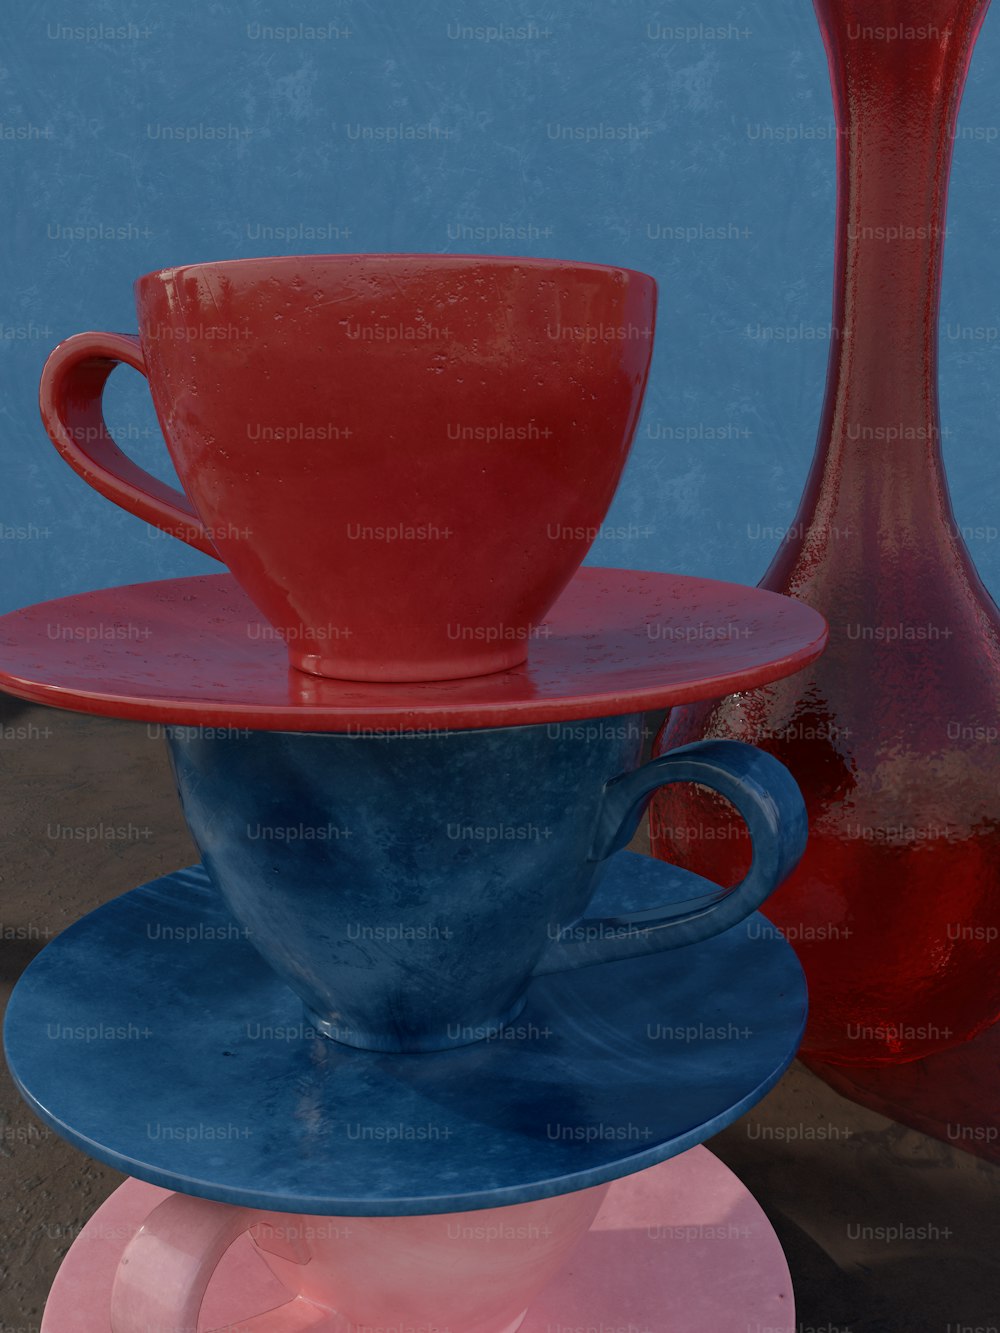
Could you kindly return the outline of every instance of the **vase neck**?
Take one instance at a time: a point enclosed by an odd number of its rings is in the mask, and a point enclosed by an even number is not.
[[[937,392],[937,328],[949,172],[957,114],[972,49],[990,0],[814,0],[828,55],[837,124],[837,220],[832,344],[816,464],[834,463],[837,470],[883,465],[887,455],[900,473],[925,477],[932,492],[941,473],[940,433]]]

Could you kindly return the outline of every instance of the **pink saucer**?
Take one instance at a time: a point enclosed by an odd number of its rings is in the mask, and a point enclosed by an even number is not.
[[[795,1333],[794,1300],[789,1273],[780,1245],[762,1210],[740,1181],[703,1146],[613,1184],[592,1228],[573,1252],[569,1264],[532,1305],[518,1333],[550,1333],[555,1329],[627,1330],[631,1333],[746,1333],[747,1328],[763,1327],[778,1333]],[[120,1255],[144,1218],[169,1192],[129,1179],[99,1209],[77,1238],[59,1270],[44,1312],[40,1333],[110,1333],[109,1303],[112,1283]],[[243,1234],[219,1265],[203,1307],[200,1329],[242,1333],[349,1333],[350,1325],[299,1300],[275,1312],[289,1296],[257,1254],[248,1236]]]
[[[0,689],[34,702],[103,716],[205,727],[238,726],[263,730],[328,731],[495,727],[633,714],[752,688],[798,671],[822,653],[828,633],[823,617],[801,602],[754,588],[678,575],[587,567],[580,570],[532,641],[528,662],[515,669],[483,677],[417,684],[369,684],[322,679],[289,668],[285,646],[228,574],[163,581],[91,592],[31,606],[0,618]]]

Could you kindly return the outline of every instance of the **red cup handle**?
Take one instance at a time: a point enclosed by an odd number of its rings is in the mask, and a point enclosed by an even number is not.
[[[107,428],[102,412],[102,395],[106,381],[117,364],[124,363],[146,375],[146,368],[139,340],[136,336],[104,332],[82,332],[61,342],[47,358],[40,381],[39,401],[43,424],[60,454],[91,487],[124,509],[218,560],[219,556],[208,532],[187,496],[143,470],[120,450]]]

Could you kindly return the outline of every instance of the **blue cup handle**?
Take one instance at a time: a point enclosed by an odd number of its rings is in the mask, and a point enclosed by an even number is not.
[[[669,906],[616,917],[579,919],[548,945],[533,975],[540,975],[649,954],[693,944],[728,930],[756,910],[793,870],[805,850],[808,829],[806,810],[800,790],[787,768],[769,754],[741,742],[714,739],[681,747],[607,783],[589,860],[599,862],[625,847],[634,835],[652,792],[671,783],[693,782],[716,791],[732,803],[749,828],[753,861],[745,878],[735,886]]]

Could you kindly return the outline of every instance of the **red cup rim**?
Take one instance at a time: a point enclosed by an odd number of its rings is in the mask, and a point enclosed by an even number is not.
[[[227,269],[249,265],[268,265],[289,263],[305,259],[347,263],[367,260],[426,261],[464,261],[501,267],[519,266],[566,271],[584,270],[626,274],[657,287],[656,280],[651,274],[625,266],[588,261],[526,256],[463,254],[420,252],[320,253],[245,257],[170,266],[144,273],[134,280],[134,287],[152,280],[183,272],[188,273],[203,270]]]

